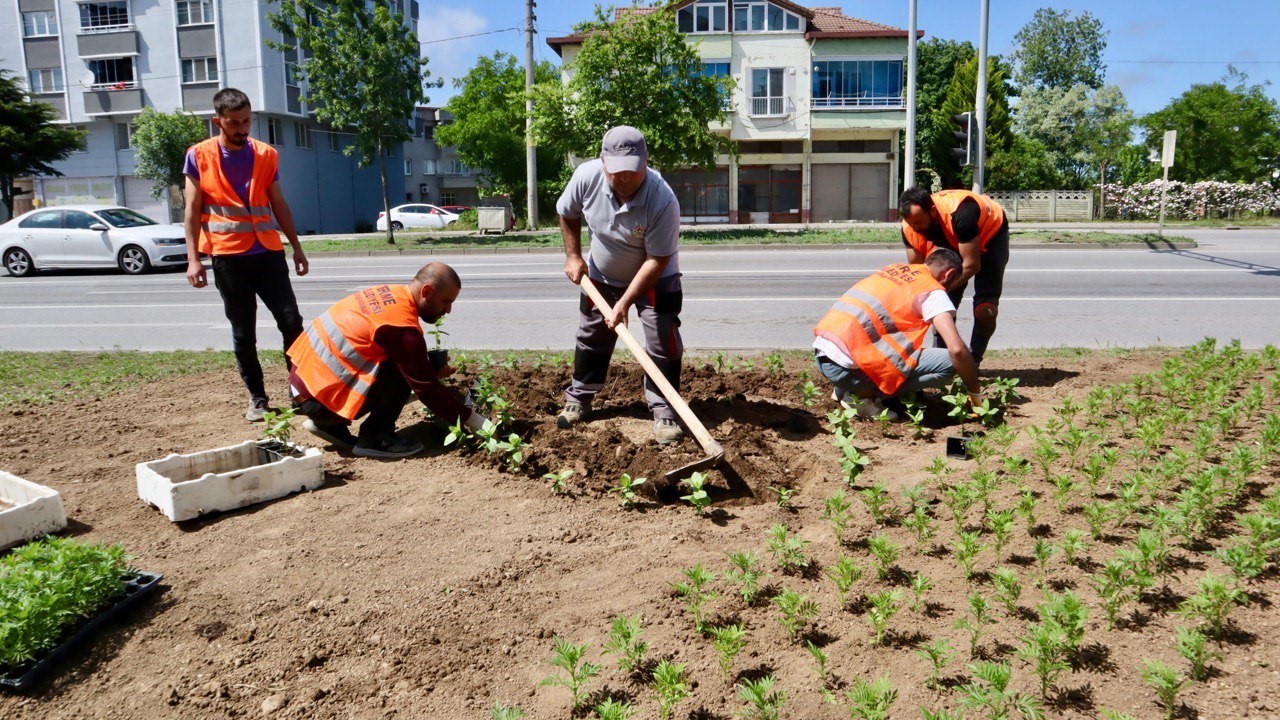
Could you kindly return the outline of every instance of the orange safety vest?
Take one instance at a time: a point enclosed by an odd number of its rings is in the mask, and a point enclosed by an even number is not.
[[[407,285],[383,285],[364,289],[337,302],[313,321],[307,330],[294,341],[287,353],[294,365],[296,374],[313,398],[337,414],[349,420],[356,419],[377,375],[379,367],[387,358],[387,352],[375,342],[376,330],[385,325],[410,327],[422,333],[415,299]]]
[[[876,385],[885,394],[892,395],[904,384],[918,363],[918,355],[930,324],[924,320],[919,308],[924,296],[933,291],[943,289],[924,265],[895,264],[886,267],[851,287],[833,306],[814,329],[814,334],[824,338],[841,348]]]
[[[246,207],[238,194],[233,190],[222,171],[221,154],[218,138],[214,137],[194,145],[195,157],[200,174],[199,182],[202,198],[200,235],[197,248],[200,253],[210,255],[235,255],[251,250],[256,238],[267,250],[283,250],[278,227],[273,219],[268,192],[278,171],[278,152],[267,143],[253,142],[254,162],[249,191],[250,206]]]
[[[952,225],[952,215],[964,199],[972,198],[977,202],[979,209],[979,231],[977,239],[981,250],[985,250],[989,242],[1002,227],[1005,215],[1001,206],[988,196],[960,189],[953,189],[933,193],[931,197],[934,205],[933,216],[934,222],[940,222],[946,239],[952,249],[959,251],[959,244]],[[923,257],[927,257],[934,248],[933,243],[912,228],[903,220],[901,224],[903,234],[909,245]]]

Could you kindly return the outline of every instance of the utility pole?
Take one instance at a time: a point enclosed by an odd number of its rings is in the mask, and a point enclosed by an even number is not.
[[[903,184],[905,189],[915,184],[916,130],[916,85],[917,63],[917,0],[908,0],[909,6],[907,72],[906,127],[904,177]]]
[[[533,102],[531,95],[526,94],[526,159],[527,205],[527,225],[530,230],[536,229],[538,225],[536,150],[532,136]],[[535,81],[534,38],[536,17],[534,13],[535,0],[526,0],[526,19],[525,36],[526,42],[525,65],[525,83],[526,93],[532,92]]]
[[[976,156],[974,164],[973,192],[982,194],[985,183],[985,167],[987,108],[987,64],[988,46],[989,0],[980,0],[980,30],[977,87],[975,112],[976,116]]]

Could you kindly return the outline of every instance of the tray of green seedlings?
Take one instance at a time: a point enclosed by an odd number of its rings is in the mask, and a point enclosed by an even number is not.
[[[0,559],[0,687],[11,690],[24,690],[82,643],[158,588],[162,575],[135,570],[129,566],[130,558],[120,545],[106,546],[80,543],[73,540],[50,537],[21,546]]]

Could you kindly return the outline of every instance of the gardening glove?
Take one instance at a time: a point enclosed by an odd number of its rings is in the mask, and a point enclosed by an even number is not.
[[[971,411],[982,407],[983,399],[983,395],[981,391],[977,392],[969,392],[968,397]]]
[[[473,432],[478,431],[483,428],[488,419],[473,410],[466,420],[466,427]]]

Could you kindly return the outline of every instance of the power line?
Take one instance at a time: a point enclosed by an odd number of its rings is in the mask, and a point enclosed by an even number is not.
[[[1103,59],[1108,63],[1145,64],[1198,64],[1221,65],[1229,64],[1234,65],[1261,64],[1280,64],[1280,60],[1223,60],[1219,61],[1205,60],[1123,60]]]
[[[511,27],[501,29],[453,37],[424,41],[420,41],[418,45],[426,45],[456,40],[483,36],[512,31],[522,31],[524,27]]]

